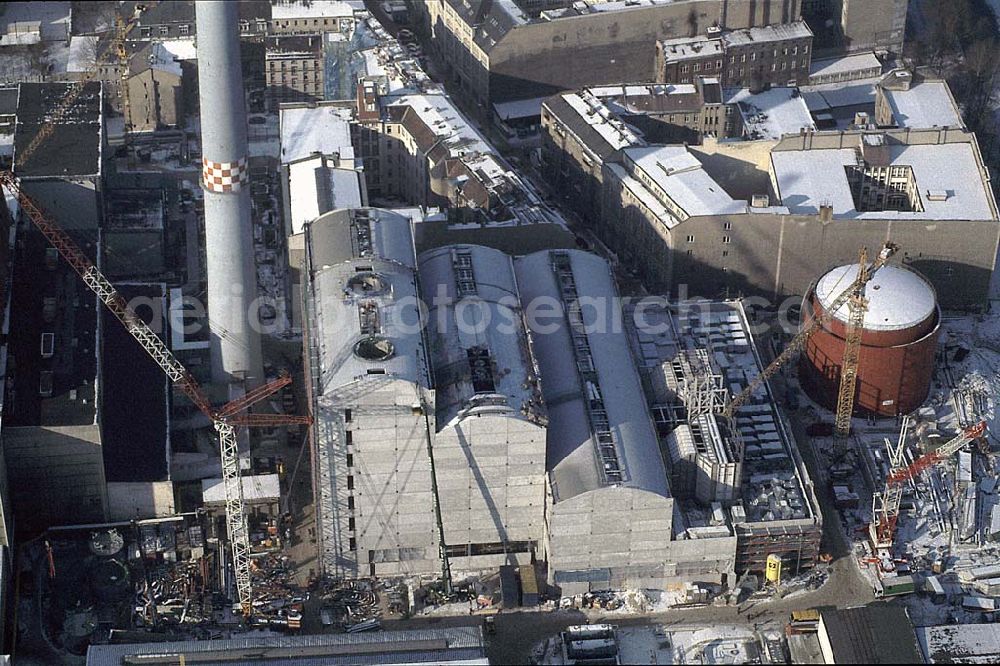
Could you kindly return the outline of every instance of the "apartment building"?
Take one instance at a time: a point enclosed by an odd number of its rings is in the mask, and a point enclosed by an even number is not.
[[[641,268],[649,284],[675,291],[685,284],[689,293],[710,296],[759,293],[770,298],[803,293],[821,271],[852,261],[861,245],[877,246],[888,238],[903,247],[902,259],[930,279],[946,308],[979,309],[986,304],[1000,230],[996,205],[975,136],[961,126],[940,81],[914,87],[915,92],[884,90],[884,109],[899,109],[892,117],[899,129],[816,132],[793,89],[773,89],[761,95],[726,95],[748,141],[694,145],[653,145],[633,134],[615,116],[581,113],[565,103],[548,101],[543,108],[543,170],[572,203],[579,197],[581,213],[624,262]],[[784,110],[760,113],[761,108]]]
[[[713,27],[706,36],[658,41],[656,45],[656,81],[668,83],[691,83],[700,76],[717,77],[725,87],[748,87],[757,89],[769,86],[796,85],[808,81],[813,34],[803,20],[792,23],[726,31]]]
[[[289,35],[269,37],[265,39],[265,67],[266,97],[269,108],[276,111],[281,104],[322,101],[324,94],[324,63],[323,36],[319,34],[311,35]]]
[[[605,2],[601,0],[538,3],[533,0],[431,0],[414,4],[415,20],[430,39],[445,72],[485,115],[494,103],[550,96],[563,90],[627,81],[654,81],[656,41],[704,34],[712,25],[731,30],[788,23],[799,19],[799,0],[761,0],[757,2],[702,0],[638,0],[634,2]]]

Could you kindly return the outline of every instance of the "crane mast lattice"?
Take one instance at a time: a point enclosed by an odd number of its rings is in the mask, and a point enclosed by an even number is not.
[[[209,417],[218,436],[225,495],[226,520],[238,600],[243,614],[248,617],[252,611],[252,591],[250,567],[250,548],[239,462],[237,426],[270,427],[313,423],[310,416],[247,413],[247,409],[291,383],[291,376],[285,374],[216,409],[197,381],[165,344],[131,308],[125,299],[65,231],[55,223],[23,192],[16,176],[11,171],[0,172],[0,187],[5,188],[16,198],[24,213],[47,240],[70,265],[86,285],[116,317],[171,381],[203,413]],[[137,22],[143,9],[140,5],[128,22],[116,19],[115,35],[108,46],[98,54],[95,65],[73,84],[28,145],[16,155],[18,163],[24,163],[52,133],[80,97],[85,87],[97,74],[99,64],[112,52],[127,71],[126,37]],[[131,111],[126,107],[126,117]]]
[[[724,408],[722,414],[728,418],[732,418],[739,407],[746,403],[757,389],[765,382],[773,376],[799,352],[804,348],[812,334],[831,321],[837,311],[846,304],[860,286],[856,280],[831,302],[827,307],[796,335],[792,339],[778,356],[738,394],[732,398]],[[865,272],[866,283],[894,255],[898,248],[895,244],[885,243],[876,258]]]

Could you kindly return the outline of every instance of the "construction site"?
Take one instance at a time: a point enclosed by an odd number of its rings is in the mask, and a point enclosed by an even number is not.
[[[712,663],[785,660],[781,636],[743,626],[745,608],[815,594],[845,568],[865,584],[865,600],[897,598],[917,625],[993,622],[1000,611],[1000,466],[996,461],[1000,392],[1000,316],[943,312],[943,297],[895,243],[858,248],[857,262],[831,267],[825,259],[792,311],[730,298],[669,300],[648,294],[622,259],[592,236],[577,235],[359,3],[333,18],[369,55],[339,72],[335,86],[359,98],[248,115],[263,91],[248,88],[241,3],[195,3],[199,115],[184,129],[137,132],[126,85],[113,95],[94,67],[69,83],[23,83],[0,92],[13,120],[12,149],[2,162],[4,248],[3,431],[5,529],[21,547],[0,565],[0,577],[13,576],[13,630],[23,653],[45,663],[77,663],[87,654],[134,660],[197,639],[211,655],[308,648],[317,655],[375,651],[363,634],[415,615],[464,615],[474,630],[386,637],[431,662],[448,649],[477,660],[498,618],[541,610],[566,618],[699,611],[708,626],[716,609],[741,625],[700,630],[574,625],[540,649],[546,663],[656,657]],[[140,50],[128,40],[150,10],[131,4],[102,42],[102,57],[126,81]],[[194,60],[155,50],[170,75],[192,70]],[[713,187],[688,160],[679,174],[689,188]],[[850,182],[867,196],[881,192],[876,172]],[[539,302],[553,306],[548,323],[531,320]]]

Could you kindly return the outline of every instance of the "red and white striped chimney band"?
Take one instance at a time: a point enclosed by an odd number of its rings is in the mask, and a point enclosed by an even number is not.
[[[245,157],[235,162],[215,162],[203,157],[203,182],[205,189],[216,192],[237,192],[248,179],[247,161]]]

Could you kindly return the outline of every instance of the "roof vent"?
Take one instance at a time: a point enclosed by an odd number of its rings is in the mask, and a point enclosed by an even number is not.
[[[754,194],[752,197],[751,206],[755,208],[764,208],[769,206],[769,196],[766,194]]]
[[[927,190],[926,194],[926,198],[930,201],[946,201],[949,197],[948,190]]]

